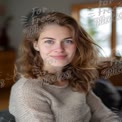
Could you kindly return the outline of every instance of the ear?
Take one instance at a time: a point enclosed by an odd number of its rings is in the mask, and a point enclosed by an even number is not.
[[[34,41],[33,44],[34,49],[37,51],[39,51],[38,42],[36,41]]]

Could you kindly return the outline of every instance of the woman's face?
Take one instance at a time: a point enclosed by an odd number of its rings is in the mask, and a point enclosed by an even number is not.
[[[73,41],[73,35],[72,31],[68,28],[63,26],[59,26],[59,25],[54,24],[52,25],[46,25],[43,29],[43,30],[40,35],[38,42],[36,42],[34,43],[34,47],[38,52],[39,50],[40,55],[42,58],[44,62],[44,67],[48,67],[52,66],[59,67],[63,67],[71,62],[75,54],[76,50],[76,44],[74,39]]]

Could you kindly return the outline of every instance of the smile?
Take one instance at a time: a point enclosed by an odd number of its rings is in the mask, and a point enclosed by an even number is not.
[[[66,54],[65,56],[50,56],[52,57],[59,60],[62,60],[66,58]]]

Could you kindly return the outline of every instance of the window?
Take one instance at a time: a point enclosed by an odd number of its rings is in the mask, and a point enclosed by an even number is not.
[[[122,7],[118,7],[117,10],[116,23],[116,55],[121,56],[122,56]]]
[[[94,40],[103,50],[100,50],[101,54],[105,57],[116,56],[122,56],[122,19],[122,11],[121,2],[111,2],[114,0],[110,0],[108,1],[104,1],[102,4],[102,1],[98,1],[100,2],[96,4],[83,4],[73,5],[72,8],[72,15],[79,23],[91,36]]]

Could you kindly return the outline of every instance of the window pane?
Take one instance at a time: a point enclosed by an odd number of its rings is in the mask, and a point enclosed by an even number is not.
[[[118,56],[122,56],[122,7],[118,7],[116,13],[117,11],[116,18],[116,55]]]
[[[81,9],[80,12],[80,23],[83,28],[89,33],[94,40],[96,44],[97,43],[100,47],[102,47],[103,50],[100,49],[101,54],[103,54],[100,56],[104,56],[107,57],[111,55],[111,49],[110,45],[111,39],[111,30],[112,18],[111,20],[112,16],[112,12],[111,8],[94,8],[90,9]]]

